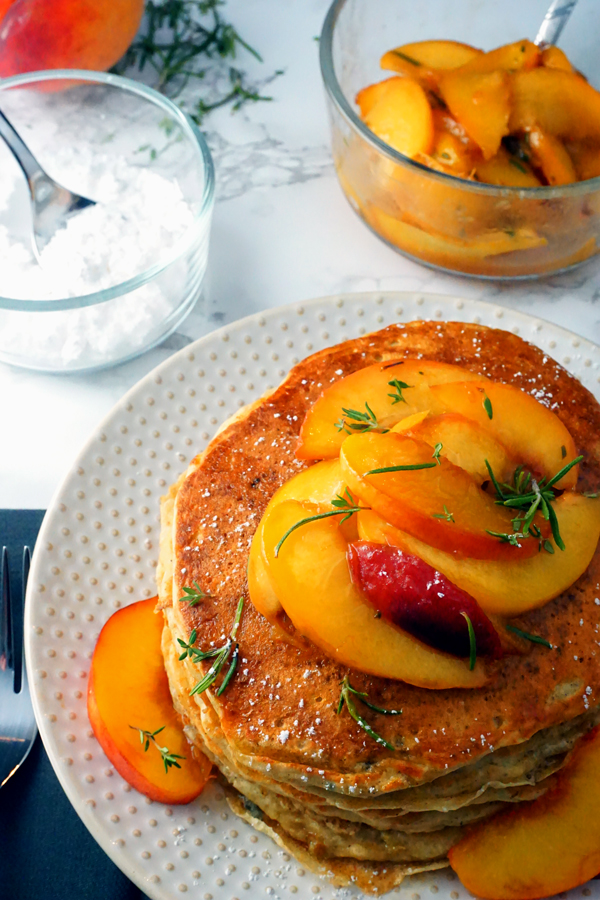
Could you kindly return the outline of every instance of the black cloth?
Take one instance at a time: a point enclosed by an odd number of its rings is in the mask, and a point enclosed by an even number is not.
[[[146,897],[112,862],[91,836],[75,812],[60,785],[38,736],[26,761],[0,791],[0,900],[142,900]],[[21,547],[26,544],[33,548],[43,516],[43,510],[0,510],[0,546],[8,545],[12,589],[20,591]]]

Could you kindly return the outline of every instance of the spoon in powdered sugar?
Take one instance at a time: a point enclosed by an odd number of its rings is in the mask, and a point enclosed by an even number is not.
[[[40,254],[57,231],[65,226],[69,217],[87,207],[95,205],[94,201],[74,193],[60,185],[47,175],[18,133],[0,110],[0,134],[15,157],[26,177],[30,193],[33,223],[33,249],[37,260],[41,264]]]

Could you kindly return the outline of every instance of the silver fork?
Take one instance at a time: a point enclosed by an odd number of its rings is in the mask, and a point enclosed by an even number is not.
[[[30,550],[27,546],[23,548],[22,589],[18,598],[11,594],[7,548],[3,546],[0,564],[0,788],[4,785],[20,766],[27,756],[36,737],[37,728],[31,701],[23,651],[23,620],[25,591],[30,564]]]

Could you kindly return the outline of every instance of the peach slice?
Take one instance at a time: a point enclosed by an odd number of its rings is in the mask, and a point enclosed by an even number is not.
[[[562,142],[557,138],[536,127],[529,132],[529,143],[532,151],[534,163],[543,173],[549,185],[558,185],[571,183],[577,180],[577,174],[571,158]]]
[[[342,471],[352,493],[392,524],[438,549],[478,559],[500,559],[517,561],[538,553],[538,541],[531,539],[522,540],[518,547],[487,533],[513,534],[512,520],[515,512],[496,504],[492,497],[480,489],[470,475],[444,458],[432,461],[431,447],[424,442],[397,433],[379,434],[350,435],[344,443],[340,455]],[[388,471],[372,475],[372,471],[396,466],[407,467],[401,471]],[[547,523],[536,520],[543,533],[548,533]]]
[[[422,559],[472,596],[487,614],[514,617],[542,606],[569,588],[585,571],[593,558],[600,536],[600,501],[569,492],[558,497],[554,505],[566,550],[552,554],[541,552],[529,559],[516,562],[486,560],[462,559],[434,548],[389,524],[373,511],[360,512],[356,515],[360,540],[387,543]]]
[[[498,151],[491,159],[478,161],[474,169],[478,181],[501,186],[530,187],[540,187],[542,183],[536,176],[529,165],[522,160],[508,153],[501,145]]]
[[[212,766],[209,759],[191,749],[173,705],[161,650],[163,615],[155,613],[156,597],[130,605],[114,613],[101,630],[93,655],[88,688],[87,706],[89,718],[96,737],[109,760],[127,782],[150,799],[169,804],[187,804],[200,794],[210,776]],[[156,737],[156,743],[177,755],[178,768],[173,765],[166,770],[161,754],[152,740],[146,752],[137,728],[153,733],[165,726]],[[132,639],[135,639],[137,652],[132,653]]]
[[[461,384],[431,386],[430,393],[432,412],[455,412],[478,423],[503,445],[512,456],[546,477],[552,477],[577,455],[574,441],[564,424],[554,413],[531,396],[513,386],[495,382],[478,384],[472,381]],[[555,486],[561,489],[574,487],[577,481],[578,467],[574,466]],[[486,408],[486,399],[492,414],[491,418]]]
[[[426,442],[432,447],[442,443],[440,454],[471,475],[480,483],[489,480],[489,473],[485,461],[489,462],[500,481],[510,478],[517,467],[518,463],[501,443],[489,433],[485,426],[458,414],[449,413],[436,416],[429,415],[425,418],[417,413],[412,422],[401,421],[402,433]],[[422,417],[417,422],[417,416]],[[398,426],[391,430],[396,431]]]
[[[427,409],[427,385],[456,381],[480,380],[480,376],[459,367],[434,361],[407,359],[375,364],[359,370],[336,382],[326,389],[307,413],[301,428],[296,456],[301,459],[320,459],[337,457],[347,433],[335,426],[344,416],[343,409],[352,409],[363,412],[369,407],[383,428],[390,428],[405,417]],[[398,389],[391,384],[394,380],[411,386],[400,390],[404,401],[395,402]]]
[[[541,53],[538,47],[527,38],[513,43],[501,46],[493,50],[474,57],[462,66],[461,72],[490,73],[498,70],[513,71],[530,69],[540,64],[541,58]]]
[[[502,137],[509,133],[510,97],[510,78],[506,72],[499,70],[484,73],[470,72],[457,69],[443,73],[440,79],[440,91],[453,116],[463,125],[467,133],[480,148],[485,159],[493,157],[498,151]]]
[[[542,66],[531,70],[518,72],[512,76],[512,104],[509,126],[511,133],[522,131],[538,126],[544,131],[556,137],[575,141],[588,139],[600,140],[600,94],[577,73]]]
[[[409,157],[413,157],[420,153],[429,153],[433,144],[434,129],[431,108],[424,90],[419,83],[408,78],[396,77],[388,80],[385,92],[369,109],[363,116],[365,124],[383,141],[397,151]]]
[[[357,541],[348,545],[348,561],[352,579],[375,609],[386,619],[428,645],[460,657],[469,657],[471,646],[470,630],[465,615],[470,619],[478,655],[499,658],[502,654],[500,640],[495,628],[475,600],[418,557],[406,554],[398,548],[382,544]]]
[[[576,170],[578,179],[582,181],[600,176],[600,144],[596,143],[578,142],[569,142],[568,147],[568,151]]]
[[[421,83],[427,89],[436,91],[439,75],[439,70],[458,68],[476,57],[482,55],[482,51],[463,43],[443,40],[433,40],[405,44],[386,52],[379,61],[382,69],[398,72]]]
[[[573,68],[567,56],[561,49],[554,45],[552,45],[543,49],[541,56],[541,65],[551,68],[554,68],[569,72],[573,72]]]
[[[579,739],[568,763],[555,777],[549,790],[541,797],[528,803],[517,804],[517,808],[496,815],[491,819],[474,826],[463,839],[448,852],[450,863],[469,892],[488,900],[531,900],[558,894],[580,885],[597,875],[600,869],[600,819],[597,814],[600,801],[600,727]]]
[[[425,259],[438,265],[476,274],[481,273],[481,267],[485,260],[489,259],[492,266],[496,256],[545,246],[548,242],[546,238],[525,226],[498,231],[490,231],[470,240],[460,240],[415,226],[390,215],[372,204],[365,212],[365,218],[375,230],[394,246],[416,257]]]
[[[439,689],[455,687],[474,688],[482,686],[487,681],[487,671],[479,659],[471,672],[466,662],[430,648],[383,619],[375,617],[372,606],[364,600],[352,582],[346,557],[347,544],[334,519],[324,519],[304,525],[291,533],[275,557],[275,547],[289,528],[310,514],[310,509],[291,499],[275,505],[264,519],[263,544],[269,576],[286,612],[298,630],[331,657],[344,665],[378,676],[401,680],[423,688]]]

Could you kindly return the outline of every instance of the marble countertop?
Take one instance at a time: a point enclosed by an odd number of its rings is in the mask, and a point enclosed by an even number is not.
[[[0,508],[46,508],[82,444],[104,415],[131,386],[174,351],[228,322],[267,308],[342,291],[389,290],[423,291],[487,300],[542,317],[600,343],[600,260],[595,260],[570,274],[533,282],[503,284],[442,274],[416,264],[391,250],[366,229],[345,200],[335,177],[329,147],[329,130],[318,62],[318,36],[329,0],[308,0],[279,3],[274,0],[227,0],[227,15],[246,40],[263,54],[262,64],[244,56],[243,67],[273,101],[247,104],[238,111],[218,110],[205,121],[204,129],[214,155],[217,174],[217,195],[211,239],[209,274],[204,294],[186,321],[161,346],[124,365],[89,375],[53,376],[0,365]]]

